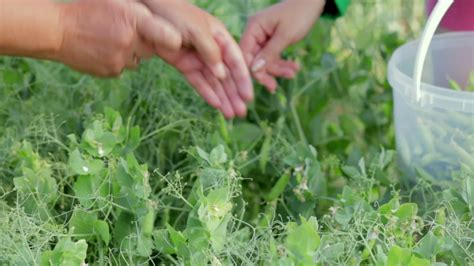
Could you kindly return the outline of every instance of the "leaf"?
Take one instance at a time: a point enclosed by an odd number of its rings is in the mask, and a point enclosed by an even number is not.
[[[69,228],[74,234],[83,235],[77,238],[84,239],[91,239],[95,237],[99,237],[107,246],[110,240],[109,225],[104,221],[98,220],[96,215],[93,213],[87,212],[79,209],[75,209],[69,221]]]
[[[418,243],[418,247],[413,251],[418,254],[423,258],[430,260],[431,260],[432,257],[437,255],[440,250],[441,246],[439,242],[437,237],[431,232],[433,231],[429,231]]]
[[[263,135],[262,129],[256,125],[251,123],[244,122],[233,126],[229,133],[230,139],[236,143],[240,150],[248,150],[260,140]]]
[[[43,266],[54,266],[59,265],[63,266],[78,265],[83,265],[87,254],[87,245],[86,241],[82,239],[75,242],[71,241],[70,237],[66,237],[59,240],[53,251],[46,251],[41,254],[40,265]]]
[[[343,166],[342,169],[343,172],[349,177],[354,179],[359,178],[362,176],[358,169],[352,166]]]
[[[167,223],[166,228],[168,232],[172,243],[176,250],[178,256],[182,257],[183,258],[189,258],[190,254],[189,250],[187,246],[186,239],[182,233],[178,231],[176,231],[173,227],[168,224]]]
[[[160,252],[167,254],[172,254],[176,253],[176,252],[173,245],[170,240],[168,232],[164,229],[160,229],[158,230],[154,230],[153,234],[154,244],[155,249],[159,251]]]
[[[401,220],[407,220],[412,219],[416,216],[418,208],[416,203],[405,203],[401,205],[400,206],[396,212],[395,211],[395,216],[396,216]]]
[[[390,250],[387,256],[387,261],[386,265],[389,266],[405,266],[409,264],[411,258],[411,254],[410,250],[406,248],[402,248],[396,245],[394,245]]]
[[[107,222],[100,220],[96,220],[93,225],[94,231],[100,238],[104,242],[106,246],[109,244],[111,236],[110,237],[109,227],[107,223]]]
[[[85,160],[82,156],[78,149],[77,149],[70,153],[69,158],[68,164],[74,174],[79,175],[94,175],[96,174],[104,168],[104,163],[100,160]]]
[[[209,156],[209,160],[211,164],[217,164],[215,165],[224,164],[226,161],[227,163],[227,155],[225,152],[224,146],[222,145],[220,145],[218,146],[212,150]]]
[[[414,255],[412,255],[410,261],[408,265],[411,266],[430,266],[432,265],[430,260],[426,259],[419,258]]]
[[[312,216],[308,221],[302,217],[301,220],[301,224],[296,226],[292,225],[287,228],[288,232],[287,236],[285,240],[285,245],[289,253],[297,259],[297,261],[312,261],[315,252],[318,248],[320,243],[320,237],[317,230],[318,228],[318,224],[316,218]]]
[[[202,159],[209,163],[210,163],[209,154],[199,147],[197,145],[196,149],[198,154],[201,158]]]
[[[75,196],[78,198],[81,205],[86,208],[91,208],[95,205],[99,207],[103,206],[107,200],[107,198],[110,194],[109,183],[104,181],[103,175],[92,176],[91,175],[79,176],[74,184],[73,188]]]

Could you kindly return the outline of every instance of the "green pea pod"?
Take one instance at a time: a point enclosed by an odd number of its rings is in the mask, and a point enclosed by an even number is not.
[[[398,143],[399,151],[401,155],[402,159],[404,163],[409,164],[411,160],[411,156],[410,147],[407,142],[406,138],[402,137],[398,139]]]
[[[436,226],[434,230],[434,235],[438,237],[443,237],[444,235],[444,227],[446,223],[446,215],[444,207],[443,207],[436,210],[436,215],[435,222]]]
[[[225,120],[224,116],[221,114],[218,115],[219,130],[222,137],[226,143],[228,143],[230,142],[229,133],[227,127],[227,123]]]
[[[424,124],[422,120],[418,118],[417,120],[418,124],[419,131],[421,134],[421,140],[423,143],[426,151],[431,152],[433,152],[434,148],[434,143],[433,139],[432,134]]]
[[[276,209],[276,202],[270,202],[265,206],[265,210],[262,217],[259,221],[259,227],[266,229],[270,227],[274,218]]]
[[[265,173],[267,164],[269,159],[271,144],[272,133],[272,129],[271,127],[267,127],[265,131],[265,138],[260,151],[260,158],[259,162],[260,170],[263,172],[261,173]]]
[[[451,142],[451,146],[456,153],[463,162],[472,168],[473,166],[474,168],[474,156],[470,154],[461,147],[453,140]]]
[[[290,175],[286,173],[284,174],[283,174],[272,188],[270,192],[265,196],[265,199],[268,201],[272,201],[277,199],[284,191],[286,187],[290,180]]]
[[[147,213],[142,217],[141,224],[141,231],[143,235],[147,236],[151,236],[154,228],[155,215],[154,210],[150,204],[147,209],[148,209]]]

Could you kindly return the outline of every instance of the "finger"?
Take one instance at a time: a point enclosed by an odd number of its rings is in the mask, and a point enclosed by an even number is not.
[[[137,36],[137,39],[136,37],[133,45],[132,48],[133,53],[142,59],[147,59],[151,58],[154,54],[153,44],[148,43],[139,36]]]
[[[223,81],[223,87],[232,105],[234,111],[237,116],[241,117],[245,117],[247,113],[247,107],[245,103],[240,96],[236,85],[233,79],[229,77]]]
[[[267,88],[268,91],[273,94],[275,92],[278,85],[274,77],[273,77],[267,73],[262,71],[259,72],[255,73],[254,72],[254,76],[259,83]]]
[[[275,77],[281,77],[289,79],[293,79],[299,70],[299,66],[297,63],[290,61],[283,60],[279,59],[274,62],[268,63],[265,69],[267,73]]]
[[[180,49],[182,44],[182,40],[181,35],[177,29],[168,22],[160,17],[154,15],[142,4],[138,2],[132,2],[132,11],[136,18],[137,24],[137,30],[141,37],[156,47],[162,47],[172,51],[176,51]]]
[[[269,40],[264,46],[263,48],[257,55],[252,63],[251,68],[252,72],[256,72],[262,69],[267,63],[280,57],[281,52],[288,46],[289,42],[286,37],[286,33],[282,32],[282,30],[277,29],[273,36]]]
[[[212,71],[213,74],[220,79],[224,79],[226,74],[225,67],[222,61],[221,50],[208,28],[202,27],[201,29],[192,31],[191,36],[192,44],[199,54],[201,58]]]
[[[185,76],[188,81],[195,89],[198,93],[208,104],[217,109],[219,109],[221,105],[221,102],[219,98],[213,90],[211,86],[206,79],[200,72],[196,71],[194,72],[186,73]]]
[[[237,87],[240,96],[246,103],[252,100],[254,96],[253,90],[253,86],[250,74],[240,49],[231,36],[227,34],[223,33],[217,33],[215,37],[220,47],[223,52],[224,61]]]
[[[260,26],[255,22],[250,21],[247,26],[244,32],[240,41],[240,47],[247,65],[250,66],[250,65],[258,51],[260,46],[259,43],[262,43],[266,38],[266,34]]]
[[[213,73],[207,68],[202,71],[202,72],[204,76],[212,87],[217,96],[218,96],[221,103],[219,109],[222,113],[226,119],[230,119],[234,117],[235,115],[232,105],[223,88],[221,81],[217,79]]]

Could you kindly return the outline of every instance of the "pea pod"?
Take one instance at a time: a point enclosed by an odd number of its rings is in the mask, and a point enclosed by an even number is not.
[[[469,166],[472,167],[474,167],[474,157],[457,144],[454,140],[451,140],[451,145],[453,149],[461,160]]]
[[[147,207],[147,213],[142,217],[141,224],[141,231],[143,235],[147,236],[151,236],[154,228],[155,215],[153,207],[152,207],[150,203]]]
[[[265,173],[267,164],[269,159],[271,144],[272,133],[272,129],[271,127],[267,127],[265,131],[265,138],[260,151],[260,158],[259,162],[260,170],[263,172],[261,173]]]
[[[227,127],[227,123],[225,120],[224,116],[221,114],[219,114],[218,117],[219,130],[222,137],[226,143],[228,143],[230,142],[229,133]]]
[[[446,215],[444,207],[437,209],[436,212],[435,222],[436,226],[434,230],[434,235],[438,237],[443,237],[444,235],[444,227],[446,223]]]
[[[278,198],[284,191],[286,187],[290,180],[290,175],[286,173],[284,174],[283,174],[272,188],[270,192],[265,196],[265,199],[268,201],[272,201]]]

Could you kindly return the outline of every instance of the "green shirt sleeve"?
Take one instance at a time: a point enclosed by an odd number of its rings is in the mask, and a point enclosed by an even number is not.
[[[344,15],[346,12],[350,4],[351,0],[326,0],[326,3],[323,12],[323,17],[332,18],[336,18]]]
[[[335,2],[339,11],[339,15],[341,16],[345,14],[349,5],[351,1],[352,0],[335,0]]]

